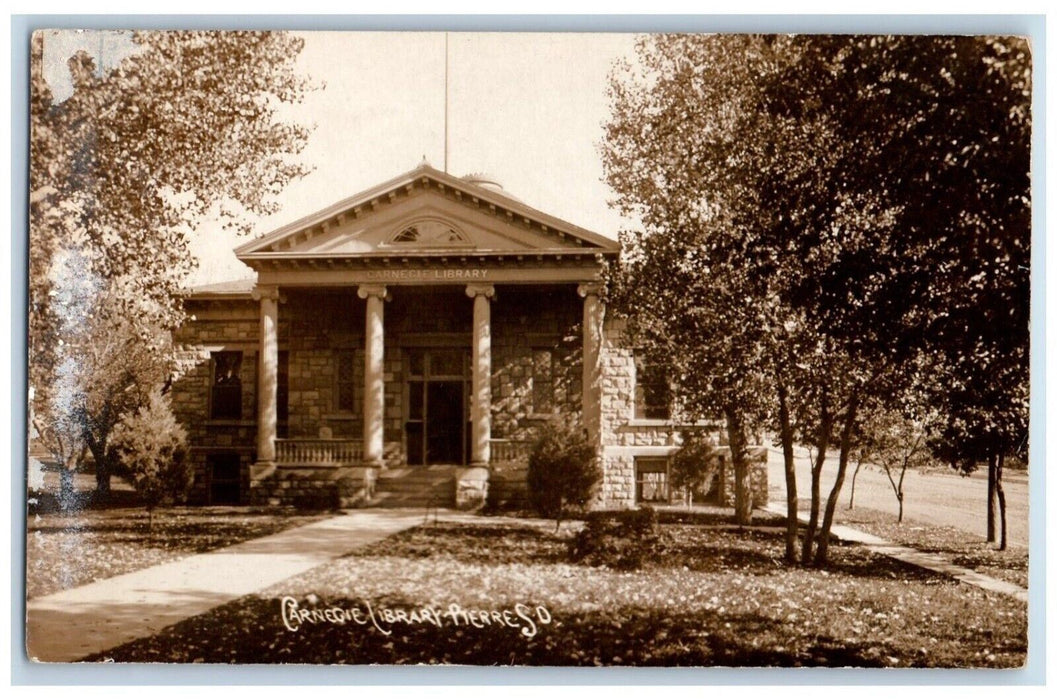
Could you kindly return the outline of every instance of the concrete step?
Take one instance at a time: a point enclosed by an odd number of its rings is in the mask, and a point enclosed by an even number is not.
[[[451,508],[454,504],[454,494],[447,495],[425,496],[418,494],[397,493],[386,491],[376,491],[372,498],[368,500],[367,505],[378,507],[404,507],[427,508],[431,507],[444,508]]]
[[[457,467],[446,465],[427,467],[402,467],[383,470],[377,476],[374,496],[369,500],[368,505],[394,507],[453,507],[455,498],[454,477]]]

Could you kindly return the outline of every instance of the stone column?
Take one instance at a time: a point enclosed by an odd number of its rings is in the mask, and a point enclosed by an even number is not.
[[[369,466],[383,467],[384,437],[384,303],[388,291],[384,285],[361,285],[358,289],[358,296],[366,301],[365,352],[365,385],[363,415],[363,460]]]
[[[491,419],[491,337],[490,300],[495,294],[494,285],[473,284],[466,287],[466,294],[473,299],[473,334],[471,418],[472,429],[471,451],[471,465],[477,467],[488,467],[490,459]]]
[[[582,413],[584,426],[592,443],[600,447],[601,435],[601,353],[603,333],[604,305],[600,297],[601,283],[579,284],[578,291],[579,295],[584,298],[583,309],[582,334]]]
[[[260,302],[260,312],[257,402],[257,468],[258,476],[262,472],[274,469],[276,456],[277,416],[278,346],[277,330],[279,293],[277,287],[258,287],[252,295]]]

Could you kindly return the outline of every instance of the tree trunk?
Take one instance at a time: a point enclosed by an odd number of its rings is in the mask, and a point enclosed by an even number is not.
[[[996,480],[997,462],[994,453],[988,455],[987,513],[987,542],[992,543],[996,541],[995,513],[996,507]]]
[[[854,506],[854,499],[857,477],[862,465],[863,459],[858,459],[851,483],[850,497],[848,506],[848,510],[853,510]]]
[[[111,456],[107,447],[109,430],[105,430],[101,439],[96,439],[96,435],[89,430],[86,436],[86,443],[93,457],[95,465],[96,497],[105,500],[109,497],[112,471]],[[109,420],[109,411],[104,411],[103,420]]]
[[[903,520],[904,508],[904,497],[901,491],[897,496],[898,504],[898,518],[897,522],[901,524]]]
[[[752,509],[749,467],[747,456],[747,443],[743,418],[736,410],[728,409],[726,413],[729,448],[731,453],[731,460],[735,478],[735,522],[740,525],[750,525],[752,518]]]
[[[801,561],[804,566],[808,566],[812,563],[813,550],[821,504],[821,487],[820,483],[821,473],[829,442],[832,424],[824,399],[819,422],[819,429],[817,437],[817,452],[811,474],[811,499],[809,519],[805,532],[801,555]]]
[[[1007,549],[1007,529],[1006,504],[1002,479],[1004,463],[1004,454],[999,454],[997,462],[997,466],[995,478],[995,489],[999,507],[1000,533],[999,550],[1004,551]]]
[[[725,506],[727,501],[727,485],[726,487],[728,465],[724,454],[718,457],[719,464],[718,469],[717,497],[717,501],[720,506]]]
[[[109,498],[111,489],[111,475],[112,471],[107,459],[102,461],[96,459],[96,491],[97,495],[100,499],[105,500]]]
[[[787,509],[785,540],[785,560],[787,564],[795,565],[797,561],[798,537],[798,498],[796,486],[796,478],[793,443],[793,434],[788,405],[788,396],[785,386],[780,383],[778,388],[779,408],[780,438],[783,454],[786,488],[786,503]]]
[[[844,480],[847,466],[849,460],[855,423],[857,416],[858,396],[851,398],[846,414],[845,423],[842,430],[837,475],[827,501],[824,518],[820,532],[814,562],[816,567],[824,567],[827,561],[829,537],[841,488]]]
[[[76,496],[74,488],[74,470],[64,465],[59,470],[60,481],[59,496],[59,502],[61,510],[70,510],[76,507]]]

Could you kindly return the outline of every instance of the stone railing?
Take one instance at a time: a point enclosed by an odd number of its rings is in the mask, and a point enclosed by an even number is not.
[[[363,459],[362,441],[345,439],[304,438],[276,439],[276,463],[285,466],[347,466],[360,464]]]
[[[522,462],[527,462],[529,451],[531,447],[531,441],[521,440],[493,439],[490,442],[490,462],[494,464],[499,463]]]

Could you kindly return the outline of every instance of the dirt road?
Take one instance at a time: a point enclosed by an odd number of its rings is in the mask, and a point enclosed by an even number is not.
[[[924,474],[915,471],[907,473],[904,484],[905,500],[904,519],[958,528],[982,537],[986,536],[986,469],[966,478],[951,471],[940,471]],[[1028,545],[1028,476],[1024,473],[1006,471],[1003,481],[1007,505],[1008,538],[1011,544]],[[863,465],[856,482],[855,505],[891,513],[895,516],[898,512],[898,502],[883,470]],[[784,470],[780,450],[770,449],[768,465],[771,500],[784,502],[785,492]],[[797,451],[797,490],[802,509],[806,508],[810,494],[810,468],[807,452]],[[826,460],[822,477],[823,504],[836,475],[837,461],[835,456]],[[842,489],[839,508],[846,508],[849,500],[853,465],[851,464]]]

